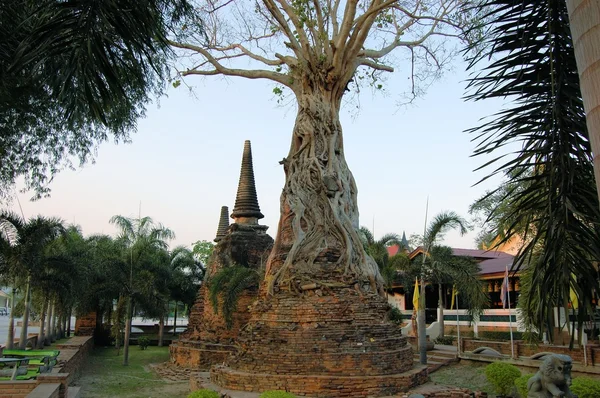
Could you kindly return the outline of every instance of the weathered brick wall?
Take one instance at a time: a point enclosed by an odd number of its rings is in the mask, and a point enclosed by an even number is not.
[[[212,367],[211,380],[222,387],[250,391],[259,391],[284,388],[289,391],[306,396],[357,396],[404,391],[422,381],[422,369],[413,369],[413,352],[398,327],[385,320],[389,308],[387,302],[378,295],[365,293],[351,288],[345,288],[326,295],[319,289],[309,290],[301,294],[281,292],[273,296],[263,296],[251,307],[251,321],[236,340],[242,349],[230,357],[226,367]]]
[[[75,336],[92,336],[94,332],[96,325],[96,312],[92,312],[86,315],[77,317],[75,325]]]
[[[65,343],[56,345],[56,349],[60,350],[61,352],[58,358],[60,372],[69,374],[68,384],[77,378],[84,362],[88,359],[89,353],[93,348],[93,336],[74,336]]]
[[[346,397],[371,396],[393,395],[399,392],[406,391],[413,386],[425,383],[428,377],[426,368],[418,368],[405,373],[380,376],[356,376],[314,375],[306,376],[283,374],[269,374],[234,372],[221,366],[215,366],[211,371],[211,381],[226,388],[243,391],[285,390],[299,396],[329,397],[333,398]],[[197,383],[190,383],[192,387],[200,385]]]
[[[26,397],[29,393],[35,389],[38,384],[38,382],[34,380],[29,380],[27,381],[0,381],[0,397],[5,398],[22,398]]]
[[[353,289],[341,289],[339,294],[322,296],[312,291],[305,295],[283,294],[259,301],[252,310],[251,328],[238,339],[243,351],[230,362],[232,367],[240,371],[302,375],[335,374],[349,376],[395,374],[412,368],[412,350],[396,326],[384,320],[389,305],[377,295],[362,295]]]
[[[232,315],[232,326],[228,328],[220,310],[216,312],[209,297],[209,288],[210,278],[224,268],[237,264],[257,269],[264,265],[273,243],[272,238],[265,233],[266,227],[260,226],[248,226],[233,224],[230,228],[230,233],[221,240],[215,248],[207,267],[207,283],[203,284],[198,294],[196,301],[191,310],[187,331],[180,336],[179,342],[170,345],[170,358],[172,363],[182,367],[208,370],[212,364],[222,363],[235,347],[233,345],[241,328],[248,323],[250,316],[248,308],[257,299],[257,288],[245,290],[238,298],[237,309]]]
[[[171,362],[180,367],[208,371],[213,364],[219,363],[223,363],[227,358],[236,348],[235,346],[218,344],[214,344],[192,341],[180,341],[176,344],[172,344],[169,346]]]

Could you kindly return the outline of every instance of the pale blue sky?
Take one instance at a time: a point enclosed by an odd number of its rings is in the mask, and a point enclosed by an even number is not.
[[[140,200],[142,216],[148,215],[174,230],[177,236],[174,243],[188,245],[197,240],[212,240],[215,234],[221,205],[233,208],[244,140],[251,139],[259,203],[265,217],[261,222],[270,227],[268,232],[274,237],[279,215],[279,199],[284,177],[279,161],[288,154],[295,109],[279,107],[271,91],[273,85],[265,81],[250,81],[238,78],[210,78],[190,77],[185,81],[194,87],[194,96],[183,86],[168,91],[168,96],[149,106],[146,118],[140,121],[137,134],[132,135],[132,144],[105,143],[100,147],[96,162],[76,171],[62,171],[51,185],[52,197],[34,202],[28,202],[29,195],[19,195],[26,217],[41,214],[60,217],[69,222],[81,225],[85,234],[115,232],[107,221],[113,215],[137,216]],[[417,99],[411,107],[398,108],[398,94],[391,91],[388,96],[365,93],[360,100],[360,110],[348,105],[342,112],[346,157],[357,183],[361,225],[372,228],[374,223],[376,237],[391,232],[410,234],[423,232],[426,197],[430,198],[429,214],[433,215],[443,210],[453,210],[467,217],[468,206],[487,189],[494,187],[498,179],[480,186],[472,187],[485,173],[472,171],[485,160],[470,158],[474,145],[464,130],[479,124],[479,119],[499,110],[499,102],[467,103],[462,100],[465,76],[463,63],[456,62],[454,69],[430,87],[424,97]],[[444,242],[454,247],[474,248],[475,231],[463,237],[450,232]],[[397,77],[389,81],[388,87],[401,87],[398,92],[407,89],[405,78]]]

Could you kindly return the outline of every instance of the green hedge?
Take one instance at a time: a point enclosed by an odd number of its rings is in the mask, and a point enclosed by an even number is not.
[[[534,376],[534,374],[526,374],[517,378],[514,383],[521,398],[527,398],[528,389],[527,388],[527,383],[530,378]]]
[[[206,389],[200,389],[202,390],[198,390],[194,391],[187,396],[187,398],[220,398],[219,394],[216,392],[212,390]]]
[[[515,380],[521,376],[520,370],[516,366],[502,362],[495,362],[485,367],[485,374],[488,381],[493,385],[495,390],[499,395],[504,396],[509,395],[512,391],[515,384]]]
[[[495,340],[510,340],[510,331],[483,331],[479,333],[479,337],[484,339]],[[513,340],[523,340],[523,332],[513,332]]]
[[[580,398],[596,398],[600,397],[600,380],[594,379],[590,377],[578,377],[574,379],[570,388],[572,392]]]
[[[282,391],[265,391],[258,397],[261,398],[296,398],[296,396],[295,395],[288,392]]]

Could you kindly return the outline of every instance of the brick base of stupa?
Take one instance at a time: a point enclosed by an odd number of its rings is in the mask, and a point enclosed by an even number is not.
[[[171,362],[175,365],[184,368],[192,369],[200,371],[208,371],[212,365],[224,363],[230,354],[236,350],[236,346],[223,344],[214,344],[200,341],[184,340],[180,339],[177,343],[171,344],[169,347]]]
[[[413,351],[398,327],[387,321],[388,303],[378,295],[363,293],[351,288],[325,292],[318,289],[301,294],[277,293],[273,296],[262,295],[252,308],[250,321],[237,340],[241,348],[221,366],[211,368],[211,380],[222,388],[257,392],[274,389],[286,390],[299,395],[320,397],[361,396],[383,396],[405,391],[427,379],[427,369],[413,367]]]

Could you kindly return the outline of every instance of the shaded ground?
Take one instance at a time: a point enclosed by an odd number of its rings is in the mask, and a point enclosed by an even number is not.
[[[91,351],[89,359],[83,368],[81,375],[75,384],[81,387],[81,396],[87,398],[107,398],[111,397],[134,398],[185,398],[189,392],[189,383],[185,381],[170,381],[161,379],[153,370],[150,364],[167,361],[169,357],[168,347],[149,347],[143,351],[137,346],[130,347],[129,366],[122,366],[122,354],[117,356],[115,348],[96,348]]]
[[[494,393],[492,385],[487,380],[484,373],[486,363],[482,365],[476,364],[459,363],[444,367],[430,375],[431,381],[439,385],[466,388],[476,391],[483,391],[492,394]]]

